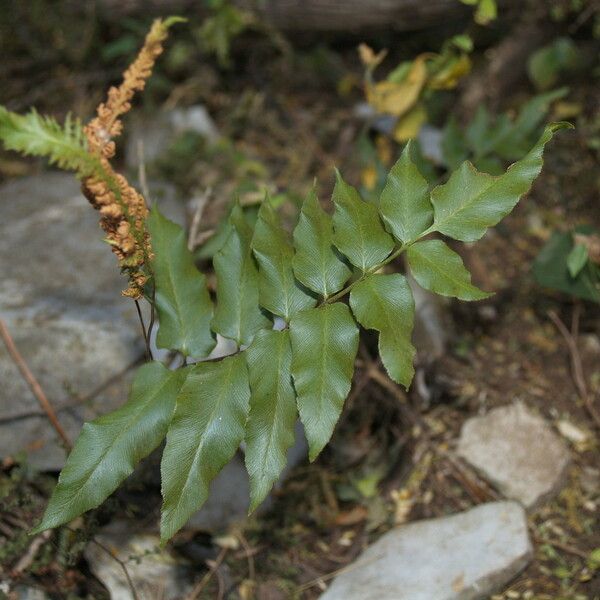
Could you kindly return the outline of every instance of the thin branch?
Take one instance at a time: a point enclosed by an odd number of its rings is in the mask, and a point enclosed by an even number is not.
[[[201,592],[208,583],[212,577],[218,570],[224,559],[227,552],[227,548],[223,548],[215,561],[212,561],[209,570],[199,582],[185,598],[185,600],[196,600],[199,596]]]
[[[105,552],[118,563],[123,571],[134,600],[140,600],[135,587],[132,580],[127,568],[125,562],[113,553],[110,549],[100,542],[92,537],[91,542],[97,545],[101,549]]]
[[[305,591],[316,585],[320,586],[327,581],[332,579],[338,575],[369,565],[377,561],[380,557],[374,557],[369,559],[352,563],[344,567],[335,570],[327,574],[325,574],[299,586],[296,590],[297,594]]]
[[[557,314],[553,311],[548,311],[548,315],[555,325],[563,337],[567,345],[570,354],[572,375],[577,390],[580,397],[583,401],[587,410],[598,428],[600,426],[600,414],[595,410],[593,396],[589,393],[585,377],[580,354],[577,345],[576,337],[570,332]],[[578,332],[579,311],[577,308],[573,315],[573,332]]]
[[[70,439],[60,423],[45,393],[16,347],[12,338],[4,321],[0,318],[0,333],[9,354],[26,382],[47,416],[50,422],[62,440],[65,447],[70,450],[72,446]]]
[[[360,276],[360,277],[350,283],[344,288],[335,294],[329,297],[323,299],[321,305],[334,302],[338,300],[347,294],[358,284],[370,275],[375,273],[388,264],[397,258],[407,250],[410,246],[432,233],[436,232],[435,226],[433,224],[431,227],[418,236],[415,240],[401,244],[392,251],[384,260],[364,271]]]
[[[20,559],[12,570],[12,576],[15,577],[27,570],[33,562],[42,545],[50,538],[52,531],[50,530],[46,530],[34,538],[25,554]]]
[[[418,426],[421,430],[423,434],[429,435],[429,427],[417,412],[408,403],[406,394],[396,383],[391,380],[380,370],[378,361],[374,361],[367,371],[368,377],[393,396],[397,401],[401,412],[413,426]]]
[[[212,188],[208,187],[199,197],[195,198],[195,202],[196,206],[190,227],[188,238],[188,249],[192,251],[201,244],[200,240],[201,234],[199,230],[205,208],[212,195]]]
[[[255,579],[255,568],[252,550],[249,544],[242,531],[237,531],[237,537],[239,540],[245,551],[245,555],[247,559],[248,567],[248,577],[251,581]]]
[[[554,547],[564,551],[568,553],[579,557],[584,559],[588,559],[589,554],[575,547],[557,540],[552,540],[544,538],[540,536],[534,532],[534,538],[538,544],[546,544]]]

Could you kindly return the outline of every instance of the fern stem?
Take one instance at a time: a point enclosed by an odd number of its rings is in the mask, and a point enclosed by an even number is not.
[[[402,254],[414,241],[406,244],[402,244],[398,247],[385,259],[381,262],[363,272],[359,278],[353,281],[344,288],[335,294],[323,300],[320,305],[332,303],[338,300],[350,292],[356,285],[364,280],[368,276],[376,272],[384,266],[392,261]]]

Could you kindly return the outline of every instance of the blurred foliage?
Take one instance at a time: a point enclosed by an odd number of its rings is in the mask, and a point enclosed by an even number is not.
[[[496,19],[498,15],[496,0],[459,0],[463,3],[475,7],[474,18],[475,22],[480,25],[487,25]]]
[[[479,106],[474,118],[463,130],[453,116],[449,119],[444,129],[442,141],[442,150],[445,166],[451,170],[456,169],[463,161],[468,159],[479,169],[494,175],[503,171],[506,163],[518,160],[532,147],[542,128],[551,105],[555,101],[565,96],[568,91],[565,87],[543,94],[535,96],[523,104],[514,118],[508,113],[493,116],[483,104]]]
[[[227,0],[205,0],[211,12],[211,14],[195,32],[196,38],[206,53],[215,55],[221,67],[231,67],[231,44],[233,39],[239,35],[256,21],[251,13],[240,9],[234,6]]]
[[[456,170],[464,160],[469,160],[480,170],[493,175],[501,174],[509,163],[521,159],[531,148],[540,134],[552,104],[569,93],[566,87],[535,96],[522,105],[516,114],[509,112],[494,116],[484,105],[480,105],[472,121],[462,128],[455,116],[450,116],[442,132],[440,141],[441,164],[424,155],[421,145],[417,139],[411,146],[411,157],[429,183],[434,184],[445,177],[446,172]],[[357,146],[363,168],[361,172],[362,193],[368,198],[376,198],[385,184],[386,171],[396,157],[393,141],[379,134],[373,142],[366,134],[358,139]]]
[[[600,38],[600,13],[596,0],[552,0],[548,4],[548,12],[551,19],[558,23],[562,23],[572,21],[578,26],[589,20],[592,26],[592,34],[596,39]]]
[[[600,303],[600,232],[589,226],[581,226],[570,232],[554,232],[536,259],[533,266],[533,273],[538,283],[543,286],[569,295],[577,298]]]
[[[532,54],[528,61],[527,67],[529,76],[532,81],[538,90],[547,90],[553,86],[558,82],[561,75],[577,69],[581,64],[581,59],[580,52],[575,44],[570,38],[564,37],[558,37],[550,44],[543,47]]]

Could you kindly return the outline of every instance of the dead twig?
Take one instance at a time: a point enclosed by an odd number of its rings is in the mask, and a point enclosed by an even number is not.
[[[92,544],[93,543],[105,552],[118,563],[123,571],[132,595],[134,600],[140,600],[135,587],[132,580],[127,568],[125,562],[113,553],[110,549],[100,542],[93,538],[91,540]]]
[[[462,464],[449,452],[444,452],[442,455],[446,463],[450,468],[454,478],[463,488],[472,500],[477,504],[491,500],[495,500],[499,499],[499,495],[489,488],[489,486],[485,485],[479,480],[474,478]]]
[[[191,252],[202,243],[205,239],[201,241],[202,233],[198,231],[201,223],[204,210],[212,194],[212,188],[208,187],[201,195],[194,199],[195,209],[190,228],[188,239],[188,248]]]
[[[12,570],[12,576],[16,577],[25,571],[30,567],[42,545],[50,538],[52,531],[50,530],[46,530],[34,538],[24,555],[19,560]]]
[[[542,537],[538,535],[534,531],[534,538],[538,544],[546,544],[573,555],[587,560],[589,554],[575,547],[557,540],[550,540]]]
[[[572,35],[578,31],[597,11],[600,11],[600,2],[592,0],[587,6],[586,8],[582,10],[576,19],[573,23],[569,28],[569,34]]]
[[[50,422],[62,440],[65,447],[69,450],[73,447],[66,432],[61,425],[46,395],[16,347],[12,338],[4,321],[0,318],[0,333],[9,354],[32,392],[40,404]]]
[[[428,426],[418,413],[408,404],[406,394],[402,391],[400,387],[392,381],[381,371],[379,362],[373,362],[367,370],[368,377],[374,381],[387,391],[398,401],[398,405],[402,413],[412,425],[420,428],[423,433],[428,434],[429,430]]]
[[[227,548],[223,548],[215,561],[206,561],[209,566],[209,570],[192,590],[185,598],[185,600],[196,600],[199,596],[201,592],[208,583],[214,574],[217,573],[219,568],[223,561],[228,550]],[[219,577],[219,590],[222,596],[222,582]]]
[[[590,393],[587,386],[580,354],[578,349],[576,336],[579,328],[579,319],[580,309],[578,304],[574,310],[573,316],[572,331],[570,332],[557,314],[553,311],[548,311],[548,315],[563,337],[567,345],[570,355],[572,376],[577,390],[580,397],[583,401],[586,408],[598,428],[600,428],[600,415],[596,410],[593,403],[593,397]]]
[[[238,531],[236,535],[244,549],[244,554],[247,560],[248,568],[248,578],[253,581],[255,578],[255,568],[253,554],[253,550],[250,546],[247,540],[242,531]]]
[[[300,586],[295,590],[298,594],[307,590],[316,585],[321,587],[324,583],[340,574],[348,572],[360,567],[366,566],[374,562],[379,559],[379,557],[375,557],[368,560],[358,561],[324,575],[318,577]]]
[[[122,378],[133,368],[143,363],[144,357],[145,356],[141,355],[131,362],[123,369],[95,388],[90,392],[84,395],[74,395],[74,399],[62,405],[60,410],[65,410],[85,404],[92,400]],[[44,411],[32,410],[23,412],[3,417],[0,417],[0,424],[11,421],[44,415]]]

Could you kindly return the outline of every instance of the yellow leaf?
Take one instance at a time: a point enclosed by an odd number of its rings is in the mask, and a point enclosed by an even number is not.
[[[553,118],[556,118],[556,120],[563,120],[570,119],[576,117],[580,115],[583,109],[582,104],[578,102],[563,101],[559,101],[554,105],[553,112]]]
[[[379,53],[375,54],[374,50],[369,46],[367,44],[361,43],[358,48],[359,55],[362,63],[371,70],[377,67],[383,60],[387,54],[387,49],[382,49]]]
[[[369,165],[362,170],[361,175],[361,183],[366,189],[370,191],[374,189],[377,183],[377,170],[373,165]]]
[[[455,88],[459,80],[470,72],[472,64],[470,59],[467,55],[463,54],[448,62],[443,68],[432,76],[428,83],[427,88],[435,90],[446,90]]]
[[[398,119],[394,129],[393,136],[396,141],[402,143],[417,136],[421,127],[427,121],[427,114],[424,105],[419,103],[407,113]]]
[[[367,84],[366,94],[368,103],[378,112],[389,114],[395,116],[401,116],[410,110],[417,101],[426,81],[427,75],[427,71],[425,62],[429,55],[420,55],[413,63],[405,79],[400,82],[383,81],[375,84]]]
[[[388,137],[382,135],[378,135],[375,142],[376,149],[376,153],[378,158],[384,166],[389,166],[392,161],[392,145]]]

